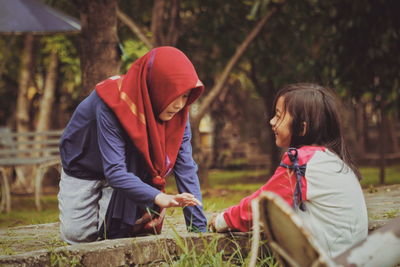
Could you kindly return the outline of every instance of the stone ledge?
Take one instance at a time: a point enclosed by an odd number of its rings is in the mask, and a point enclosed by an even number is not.
[[[0,256],[0,266],[50,266],[56,263],[73,263],[80,264],[84,266],[115,266],[138,265],[145,265],[154,262],[170,262],[178,257],[182,254],[182,249],[179,244],[186,244],[183,246],[191,251],[201,252],[208,243],[213,242],[217,242],[217,251],[224,250],[224,255],[230,256],[240,247],[242,255],[247,255],[250,248],[250,233],[245,233],[223,234],[208,233],[206,234],[184,234],[176,237],[152,236],[100,241],[91,243],[72,245],[57,248],[53,250],[40,250],[16,255],[4,256]]]

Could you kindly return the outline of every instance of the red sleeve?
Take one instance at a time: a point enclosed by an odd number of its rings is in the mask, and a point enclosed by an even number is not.
[[[269,181],[255,192],[249,196],[242,199],[238,205],[232,206],[224,212],[224,218],[226,222],[230,229],[234,230],[238,230],[242,232],[250,231],[252,226],[252,222],[251,201],[256,198],[264,191],[271,191],[283,197],[287,201],[290,206],[293,202],[293,195],[295,184],[295,180],[294,175],[290,175],[286,168],[282,167],[279,167]]]
[[[272,177],[259,189],[251,195],[242,199],[239,204],[228,208],[224,213],[224,219],[231,230],[237,230],[243,232],[251,231],[252,223],[251,201],[259,196],[264,191],[268,191],[273,192],[279,195],[291,206],[293,206],[293,197],[295,189],[296,179],[294,173],[284,167],[279,166]],[[299,150],[299,161],[300,165],[306,164],[316,151],[325,149],[321,147],[304,147]],[[306,178],[302,176],[301,185],[303,200],[307,200],[307,187]],[[292,165],[286,152],[282,158],[282,162],[288,165]]]

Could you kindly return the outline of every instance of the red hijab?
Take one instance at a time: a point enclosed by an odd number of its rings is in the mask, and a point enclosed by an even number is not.
[[[164,175],[174,166],[179,149],[181,145],[184,131],[188,117],[189,107],[201,94],[204,88],[190,60],[178,49],[171,47],[159,47],[152,50],[134,62],[125,75],[112,77],[96,85],[96,92],[101,98],[113,111],[136,147],[142,155],[153,178],[153,184],[163,190],[165,183]],[[189,98],[184,108],[169,121],[164,122],[159,119],[159,114],[174,100],[191,89]]]

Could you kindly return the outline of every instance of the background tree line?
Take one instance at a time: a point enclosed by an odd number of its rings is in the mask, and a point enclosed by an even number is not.
[[[0,41],[0,125],[19,131],[57,129],[63,128],[78,103],[93,90],[96,83],[112,75],[125,72],[133,61],[154,47],[165,45],[176,46],[185,52],[193,62],[206,88],[206,92],[201,102],[191,114],[195,155],[200,166],[202,182],[207,185],[207,169],[211,167],[222,167],[218,160],[232,148],[221,145],[227,133],[234,133],[239,142],[256,141],[261,152],[269,155],[271,170],[279,161],[279,152],[275,146],[268,122],[272,114],[272,102],[275,92],[285,84],[297,82],[314,82],[333,88],[343,100],[343,117],[346,123],[346,137],[351,144],[352,152],[360,161],[370,159],[380,165],[382,183],[384,178],[384,168],[391,155],[394,160],[399,158],[400,57],[399,56],[400,21],[396,18],[400,8],[400,2],[395,0],[355,1],[336,0],[332,1],[304,0],[243,0],[239,1],[183,0],[171,0],[135,1],[129,0],[57,1],[48,0],[44,2],[79,19],[82,27],[81,34],[36,36],[28,35],[2,35]],[[201,120],[206,115],[211,117],[214,125],[212,154],[201,145],[199,127]]]

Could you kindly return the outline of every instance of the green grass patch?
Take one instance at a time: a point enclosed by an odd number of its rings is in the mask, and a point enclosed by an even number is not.
[[[167,255],[165,256],[165,263],[156,266],[172,266],[176,267],[199,266],[219,266],[223,267],[238,266],[249,266],[250,255],[243,253],[243,250],[246,245],[237,241],[234,237],[229,240],[216,235],[211,238],[200,237],[196,246],[193,240],[185,239],[181,237],[177,231],[173,228],[175,241],[181,253],[176,257],[172,258]],[[259,246],[261,251],[260,256],[255,266],[265,266],[276,267],[278,264],[268,251],[265,250],[264,241],[261,241]],[[168,249],[164,249],[166,252]]]
[[[370,185],[379,185],[379,168],[375,167],[362,167],[361,166],[360,171],[362,175],[361,186],[366,187]],[[400,165],[395,165],[385,168],[385,184],[399,184],[400,182]]]
[[[0,213],[0,228],[4,228],[20,226],[25,225],[36,224],[40,224],[53,222],[57,222],[59,213],[58,210],[58,201],[56,195],[47,195],[42,197],[42,207],[43,207],[41,212],[36,211],[35,205],[35,201],[33,196],[19,196],[13,195],[11,199],[12,199],[12,210],[9,214],[4,213]]]

